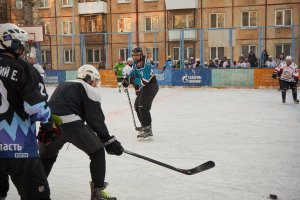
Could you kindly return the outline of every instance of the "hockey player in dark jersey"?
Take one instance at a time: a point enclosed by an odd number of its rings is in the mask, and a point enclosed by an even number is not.
[[[137,47],[132,50],[132,54],[134,61],[133,67],[133,71],[130,73],[129,77],[124,78],[123,83],[122,81],[124,87],[128,87],[129,83],[133,83],[136,90],[137,97],[134,104],[135,109],[139,120],[142,126],[138,138],[145,138],[153,135],[152,130],[152,121],[150,111],[153,101],[159,89],[158,83],[151,64],[147,60],[143,54],[141,47]]]
[[[60,83],[49,100],[49,105],[53,114],[59,115],[63,122],[60,128],[62,131],[62,136],[57,140],[48,144],[40,144],[41,159],[43,163],[46,174],[49,175],[52,167],[58,155],[59,151],[67,141],[69,142],[86,153],[90,159],[90,171],[92,180],[91,185],[91,200],[115,200],[115,197],[111,197],[104,191],[105,185],[105,174],[106,168],[104,147],[108,154],[121,155],[123,151],[121,144],[117,141],[115,137],[110,135],[105,123],[105,118],[101,106],[101,97],[96,87],[97,87],[100,81],[100,75],[96,68],[91,65],[83,65],[78,70],[78,76],[76,80]]]
[[[4,186],[1,191],[2,199],[5,199],[6,193],[8,189],[8,179],[7,174],[10,175],[12,181],[16,187],[22,200],[50,200],[50,191],[45,173],[39,159],[38,145],[36,139],[36,121],[41,121],[46,127],[51,126],[48,121],[51,113],[46,101],[48,96],[42,79],[34,67],[18,58],[23,54],[26,43],[28,40],[28,33],[14,24],[7,23],[5,24],[0,24],[0,117],[0,176],[1,182]]]

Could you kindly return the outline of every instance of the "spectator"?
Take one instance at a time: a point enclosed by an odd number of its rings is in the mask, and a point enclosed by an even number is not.
[[[209,60],[208,68],[218,68],[218,66],[212,61],[214,60]]]
[[[125,64],[123,62],[123,58],[119,58],[119,62],[114,66],[114,72],[117,77],[117,81],[119,92],[121,92],[122,81],[123,79],[123,74],[122,76],[123,69],[125,66]]]
[[[100,61],[98,67],[98,69],[101,69],[105,68],[105,62],[104,61]]]
[[[27,60],[29,64],[33,65],[34,67],[39,73],[45,82],[45,72],[43,68],[40,64],[36,62],[36,55],[32,53],[29,53],[28,58],[28,60]]]
[[[225,57],[223,57],[227,59],[223,61],[223,63],[222,67],[225,68],[230,68],[231,64],[230,59],[232,58],[228,57],[229,58]]]
[[[233,63],[232,67],[236,68],[237,66],[237,62],[235,61],[233,61]]]
[[[242,57],[240,56],[237,64],[236,67],[240,68],[244,67],[242,66],[244,61],[244,57]]]
[[[204,62],[204,67],[205,69],[208,68],[208,63],[206,62]],[[200,63],[200,60],[199,61]]]
[[[284,53],[280,53],[279,57],[280,58],[276,60],[276,64],[277,66],[283,62],[285,62],[285,57]]]
[[[194,57],[190,57],[188,61],[188,63],[190,67],[194,65],[195,63]]]
[[[266,67],[271,68],[275,68],[277,64],[273,59],[271,55],[269,55],[268,59],[265,64]]]
[[[184,62],[184,67],[185,69],[189,69],[190,67],[189,63],[186,59]]]
[[[174,67],[174,65],[172,65],[172,59],[171,61],[171,56],[168,56],[167,60],[165,62],[163,69],[161,73],[163,73],[164,72],[166,68],[170,68],[168,69],[172,68],[172,66],[173,66],[173,69]]]
[[[262,53],[260,58],[260,62],[261,66],[259,67],[266,67],[266,61],[267,61],[269,56],[268,52],[264,49]]]
[[[196,63],[195,63],[190,67],[196,69],[197,68],[201,68],[200,61],[200,59],[196,59]]]
[[[251,67],[251,65],[248,59],[248,57],[245,57],[243,62],[241,66],[243,68],[247,68]]]
[[[217,58],[214,59],[214,63],[218,68],[219,66],[219,59]]]
[[[251,50],[248,55],[248,59],[250,64],[250,67],[257,67],[257,57],[256,57],[254,52]]]

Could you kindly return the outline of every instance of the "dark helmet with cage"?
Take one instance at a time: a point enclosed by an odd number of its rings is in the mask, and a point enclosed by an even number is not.
[[[23,54],[26,45],[28,41],[28,33],[14,24],[10,23],[6,23],[4,24],[0,24],[0,52],[7,52],[12,54],[17,57],[18,57]]]
[[[138,55],[143,55],[143,51],[142,48],[138,47],[135,47],[132,51],[133,54]]]

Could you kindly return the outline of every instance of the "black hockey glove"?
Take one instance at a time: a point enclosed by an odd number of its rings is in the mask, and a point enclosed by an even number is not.
[[[49,118],[48,123],[43,124],[43,123],[40,124],[39,131],[37,137],[37,138],[40,143],[47,144],[56,140],[61,136],[61,131],[62,133],[60,126],[62,123],[62,121],[60,117],[55,115],[52,115],[50,119]]]
[[[114,137],[116,136],[112,136],[106,141],[104,142],[106,151],[108,154],[120,156],[123,152],[124,149],[123,148],[121,145],[121,143]]]
[[[299,79],[298,78],[294,78],[297,85],[298,83],[299,85]]]
[[[272,76],[273,79],[276,79],[278,75],[277,71],[276,73],[275,71]]]
[[[123,87],[127,88],[128,87],[130,83],[129,78],[124,78],[122,81],[122,83]]]

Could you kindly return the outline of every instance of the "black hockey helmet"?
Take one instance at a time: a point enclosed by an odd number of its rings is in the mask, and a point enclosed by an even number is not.
[[[142,48],[138,47],[135,47],[132,51],[133,54],[139,54],[143,55],[143,51]]]

